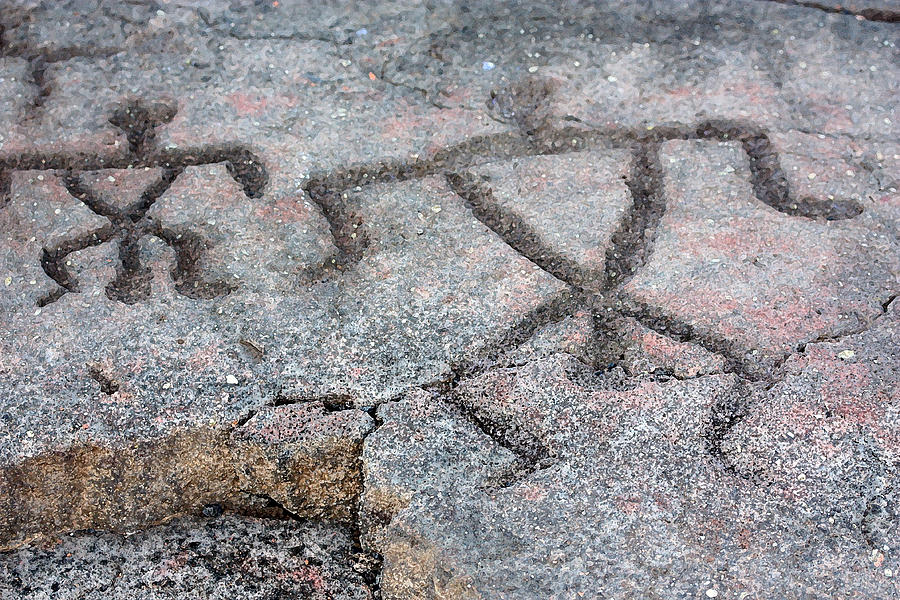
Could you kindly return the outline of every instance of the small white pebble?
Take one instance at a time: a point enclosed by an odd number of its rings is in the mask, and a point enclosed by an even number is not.
[[[844,350],[838,353],[838,357],[843,360],[847,360],[852,358],[855,356],[855,352],[851,350]]]
[[[706,591],[706,596],[710,598],[715,598],[719,595],[718,594],[717,590],[711,588],[707,590]]]
[[[530,73],[534,73],[539,70],[537,69],[540,67],[536,66],[531,66],[528,68],[528,72]]]
[[[234,375],[228,374],[226,377],[226,382],[230,385],[236,385],[238,384],[238,380]]]

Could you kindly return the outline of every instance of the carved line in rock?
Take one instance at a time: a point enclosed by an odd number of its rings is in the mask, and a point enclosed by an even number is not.
[[[185,167],[225,162],[227,171],[241,187],[248,198],[260,198],[268,181],[268,174],[262,161],[249,149],[240,145],[222,145],[183,149],[155,149],[156,128],[175,117],[176,108],[168,103],[132,100],[116,108],[108,120],[125,133],[129,146],[128,155],[108,159],[95,156],[71,154],[22,154],[0,160],[0,210],[4,205],[10,191],[9,173],[14,170],[38,170],[59,172],[69,193],[80,200],[93,212],[109,219],[112,225],[84,238],[68,240],[54,248],[45,248],[39,258],[45,273],[59,285],[56,290],[38,301],[39,306],[50,304],[69,292],[79,292],[78,280],[66,270],[65,258],[73,252],[114,240],[119,241],[119,263],[115,280],[106,287],[108,298],[130,304],[148,298],[150,294],[150,271],[139,262],[139,241],[146,235],[156,235],[176,251],[177,263],[173,274],[178,292],[192,298],[210,298],[229,293],[233,288],[222,282],[204,282],[196,266],[197,259],[205,249],[205,241],[198,235],[176,235],[149,222],[144,216],[152,205],[168,189]],[[118,209],[83,182],[79,172],[143,167],[160,167],[163,171],[161,177],[149,185],[128,208]]]
[[[798,199],[792,194],[778,156],[765,132],[751,124],[729,121],[708,121],[692,127],[679,124],[640,129],[593,130],[537,128],[529,134],[501,134],[477,138],[446,148],[428,159],[409,162],[387,161],[358,165],[312,177],[304,189],[319,207],[329,224],[338,252],[335,263],[338,270],[347,269],[360,260],[366,247],[367,236],[364,223],[345,200],[343,192],[353,187],[408,180],[443,173],[453,188],[468,205],[475,217],[493,231],[518,253],[555,277],[567,283],[582,299],[591,295],[585,284],[589,278],[578,267],[541,243],[528,224],[493,201],[490,190],[462,174],[464,169],[481,163],[529,155],[557,154],[600,147],[631,149],[635,159],[626,183],[632,195],[634,206],[613,236],[613,244],[607,254],[604,281],[594,286],[604,298],[629,280],[646,261],[652,249],[651,241],[665,210],[663,175],[658,156],[660,146],[664,141],[698,139],[739,142],[748,157],[751,185],[757,199],[774,209],[793,217],[832,220],[852,219],[862,213],[863,207],[855,201],[839,199],[824,201],[811,198]],[[691,328],[649,314],[631,312],[630,316],[657,332],[677,340],[694,342],[727,359],[727,369],[753,381],[762,377],[750,369],[728,340],[708,340],[695,337]],[[471,364],[454,371],[471,372]],[[573,311],[577,302],[567,304]],[[606,305],[606,310],[621,311]]]
[[[855,8],[852,4],[848,7],[840,6],[833,6],[819,2],[798,0],[768,0],[776,3],[807,8],[821,11],[826,13],[852,16],[871,21],[891,23],[900,22],[900,11],[887,6],[882,8]]]
[[[539,237],[517,215],[507,213],[491,198],[491,190],[460,173],[462,169],[485,161],[537,154],[555,154],[571,151],[571,140],[577,141],[577,150],[603,146],[631,148],[635,159],[626,183],[633,197],[634,209],[613,237],[613,245],[607,254],[605,280],[599,289],[606,294],[623,284],[644,264],[652,249],[650,242],[665,210],[662,169],[657,158],[661,143],[668,140],[702,139],[740,142],[749,159],[751,184],[756,198],[774,209],[794,217],[833,220],[851,219],[862,213],[862,206],[851,200],[821,201],[794,197],[766,132],[751,125],[720,120],[689,127],[680,125],[621,131],[547,130],[533,132],[526,137],[506,134],[473,140],[446,149],[429,160],[360,165],[312,179],[305,188],[327,218],[340,253],[340,268],[346,268],[360,259],[365,248],[364,225],[342,199],[342,191],[357,186],[405,180],[443,173],[473,212],[473,216],[497,233],[508,245],[552,275],[568,283],[574,293],[565,301],[542,307],[510,333],[521,343],[521,334],[571,314],[579,306],[591,305],[590,294],[584,287],[586,276],[578,267],[539,243]],[[709,454],[728,472],[734,471],[721,454],[721,441],[730,429],[744,417],[748,395],[747,382],[763,378],[746,367],[740,354],[728,340],[699,340],[690,328],[645,313],[627,313],[649,328],[675,340],[696,343],[726,358],[726,371],[738,374],[742,381],[733,391],[721,398],[712,412],[705,436]],[[548,465],[547,455],[528,456],[522,449],[512,447],[497,433],[505,424],[482,421],[454,400],[454,391],[460,379],[488,371],[494,362],[487,357],[481,360],[454,366],[452,378],[432,388],[463,411],[482,432],[523,458],[518,478]],[[593,311],[600,319],[605,309],[621,315],[621,310],[611,308],[601,294]],[[595,317],[595,331],[602,327]],[[348,236],[355,231],[354,243]],[[510,345],[501,343],[496,350]]]
[[[626,181],[632,193],[635,209],[615,237],[615,249],[608,255],[607,290],[624,283],[642,262],[636,259],[646,251],[646,240],[661,218],[664,206],[662,176],[657,157],[659,146],[663,141],[701,139],[740,142],[749,159],[752,187],[757,198],[774,209],[791,216],[815,219],[840,220],[854,218],[863,212],[863,206],[852,200],[838,199],[827,201],[810,198],[797,198],[792,194],[778,156],[765,132],[751,124],[729,121],[709,121],[693,127],[679,124],[643,129],[594,130],[572,129],[542,129],[533,135],[503,134],[474,138],[444,149],[428,159],[413,161],[383,161],[357,165],[313,176],[303,188],[328,221],[338,251],[337,268],[343,270],[358,262],[367,244],[364,225],[342,197],[343,191],[359,186],[407,180],[444,173],[469,203],[475,216],[484,222],[527,258],[534,260],[536,253],[527,250],[529,235],[515,240],[509,239],[509,232],[497,225],[499,216],[513,220],[491,201],[489,195],[474,189],[457,171],[481,163],[529,155],[556,154],[599,147],[628,148],[636,155],[634,168]],[[552,261],[554,266],[547,271],[579,287],[585,276],[561,261]],[[553,256],[551,249],[540,248],[542,256]]]

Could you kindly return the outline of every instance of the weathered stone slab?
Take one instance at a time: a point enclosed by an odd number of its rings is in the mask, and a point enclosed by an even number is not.
[[[811,198],[824,202],[832,202],[836,199],[846,199],[861,205],[864,211],[882,220],[896,238],[900,236],[900,160],[900,146],[896,142],[861,140],[849,135],[837,136],[815,135],[793,130],[772,134],[772,147],[777,150],[783,171],[793,193],[798,198]]]
[[[257,291],[289,293],[302,281],[304,268],[309,270],[326,261],[332,247],[316,225],[317,215],[311,213],[311,208],[296,198],[265,198],[257,200],[248,198],[237,183],[228,175],[222,163],[201,167],[188,167],[153,205],[147,213],[148,218],[174,246],[179,247],[190,265],[181,275],[183,285],[199,288],[221,288],[221,292],[242,286]]]
[[[79,190],[70,184],[76,196],[84,196],[89,200],[95,202],[98,209],[110,213],[120,213],[125,216],[142,214],[148,204],[156,199],[151,195],[157,187],[162,187],[166,175],[161,167],[145,167],[125,169],[106,169],[79,173],[77,179],[70,176],[70,182],[77,182]]]
[[[540,328],[529,338],[512,350],[504,357],[507,364],[522,364],[536,358],[562,352],[570,354],[586,364],[593,364],[597,360],[598,342],[596,337],[592,312],[586,308],[580,308],[557,322],[552,322]]]
[[[465,384],[472,404],[481,415],[492,414],[499,433],[514,445],[543,446],[556,461],[506,487],[417,496],[397,515],[385,535],[382,593],[387,598],[418,597],[429,592],[445,598],[517,598],[592,597],[601,589],[604,597],[627,598],[662,593],[668,596],[789,598],[811,595],[888,598],[898,592],[891,565],[875,556],[860,529],[835,521],[798,519],[793,500],[729,473],[715,452],[718,429],[744,394],[733,376],[712,376],[665,383],[637,382],[623,391],[586,388],[566,376],[565,363],[553,360],[530,364],[516,371],[486,375]],[[831,504],[826,498],[816,503],[814,514],[828,516]]]
[[[664,172],[667,212],[662,219],[649,263],[624,287],[624,297],[652,316],[674,320],[747,364],[750,370],[760,373],[802,345],[817,338],[853,332],[882,312],[882,304],[896,292],[900,270],[896,240],[865,213],[851,220],[821,222],[786,216],[765,206],[752,195],[746,157],[734,144],[689,141],[664,143],[660,158]]]
[[[867,331],[831,341],[809,344],[803,354],[792,356],[785,365],[786,377],[756,402],[723,440],[723,452],[738,473],[789,499],[801,517],[813,521],[839,521],[862,530],[874,552],[884,555],[885,567],[895,569],[898,562],[897,480],[900,466],[900,375],[897,368],[900,345],[900,315],[896,301]]]
[[[519,466],[519,458],[511,451],[498,445],[453,406],[436,400],[427,392],[416,390],[399,401],[387,403],[379,407],[378,414],[381,424],[373,434],[367,437],[362,457],[365,477],[360,516],[364,547],[378,552],[385,543],[383,531],[397,513],[408,505],[416,494],[441,494],[445,489],[473,488],[499,483]]]
[[[5,314],[12,315],[21,310],[36,311],[60,291],[59,281],[65,278],[65,273],[57,273],[57,280],[51,279],[41,266],[45,253],[52,254],[65,253],[70,245],[95,244],[110,234],[111,227],[107,219],[93,212],[81,202],[68,193],[60,178],[50,173],[19,171],[10,176],[10,199],[0,211],[0,228],[3,238],[1,267],[3,282],[2,304]]]
[[[365,249],[357,263],[336,281],[336,287],[321,286],[320,295],[334,294],[333,313],[335,328],[326,342],[327,352],[296,352],[296,358],[286,368],[285,396],[291,397],[349,396],[362,406],[394,398],[411,385],[424,385],[449,376],[454,364],[476,359],[495,341],[527,318],[531,310],[569,296],[566,286],[511,249],[501,238],[475,219],[442,177],[429,177],[395,184],[381,184],[347,192],[338,210],[347,216],[348,228],[338,234],[361,242]]]
[[[656,374],[665,376],[669,375],[680,379],[722,373],[726,368],[726,360],[723,356],[716,354],[697,344],[678,341],[647,328],[634,319],[626,317],[617,322],[615,334],[619,339],[621,346],[620,364],[629,375],[636,376]]]
[[[3,297],[15,309],[2,324],[3,420],[8,424],[1,437],[5,544],[37,534],[84,527],[130,530],[214,501],[231,501],[243,489],[272,495],[300,514],[349,519],[359,488],[357,457],[366,426],[351,435],[339,419],[321,418],[322,435],[335,440],[338,457],[306,472],[302,464],[323,451],[315,437],[289,443],[262,442],[233,454],[225,441],[249,416],[280,399],[344,398],[344,406],[366,406],[449,376],[452,365],[477,356],[544,303],[559,299],[565,287],[521,257],[471,215],[440,178],[353,193],[372,243],[355,266],[322,282],[302,282],[301,273],[323,267],[303,260],[329,245],[314,246],[317,222],[303,208],[286,200],[251,199],[239,191],[221,164],[185,168],[143,221],[120,216],[110,241],[59,257],[75,283],[56,301],[41,307],[17,290]],[[68,193],[52,174],[43,181],[16,174],[14,201],[2,211],[19,226],[18,208],[47,212],[46,222],[62,219],[61,240],[72,241],[69,220],[82,213],[93,227],[105,222]],[[41,269],[40,245],[28,238],[30,253],[7,241],[13,274],[28,268],[42,285],[59,287]],[[197,295],[193,282],[207,282],[224,273],[238,281],[234,287]],[[204,242],[195,248],[179,242],[192,234]],[[330,490],[323,480],[347,482]]]
[[[15,145],[17,141],[17,127],[20,120],[26,117],[28,107],[31,101],[32,95],[29,84],[28,64],[26,60],[16,57],[2,56],[0,60],[0,125],[3,129],[0,133],[0,156],[8,145]]]
[[[87,527],[130,533],[187,514],[227,512],[343,522],[348,529],[229,516],[219,522],[187,520],[127,538],[92,533],[0,556],[0,597],[154,597],[166,596],[464,598],[896,598],[898,591],[896,300],[900,270],[895,0],[836,2],[635,2],[573,3],[272,2],[17,0],[0,9],[0,327],[0,549]],[[385,556],[380,591],[369,585]]]

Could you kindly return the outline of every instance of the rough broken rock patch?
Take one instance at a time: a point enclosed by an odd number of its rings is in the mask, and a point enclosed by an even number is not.
[[[73,600],[82,598],[120,600],[157,599],[180,597],[199,597],[220,600],[239,598],[258,600],[285,597],[319,600],[369,600],[372,596],[361,576],[352,569],[352,537],[346,528],[335,525],[229,516],[214,519],[184,518],[131,535],[86,532],[71,534],[43,545],[0,555],[0,595],[6,600]]]

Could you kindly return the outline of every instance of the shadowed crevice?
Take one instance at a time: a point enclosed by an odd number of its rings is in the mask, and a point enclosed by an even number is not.
[[[856,9],[849,7],[837,6],[833,6],[817,2],[800,0],[766,0],[775,3],[812,9],[832,14],[852,16],[875,22],[895,23],[900,22],[900,11],[892,9],[888,7],[880,8],[872,8]]]

